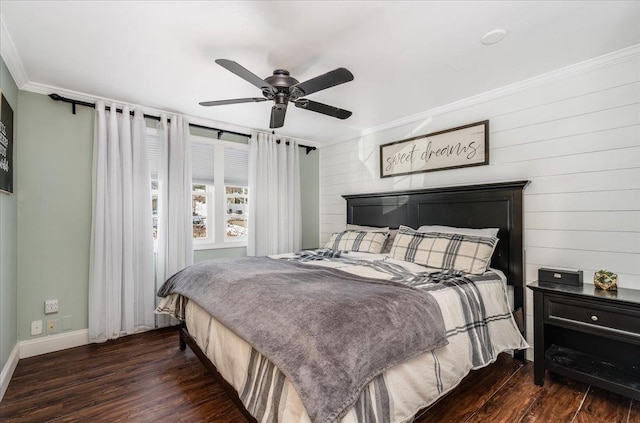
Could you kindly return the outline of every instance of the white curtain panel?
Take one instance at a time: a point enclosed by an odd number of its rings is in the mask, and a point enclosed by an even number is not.
[[[94,132],[92,190],[92,220],[90,254],[89,310],[89,338],[91,342],[100,342],[154,327],[154,301],[153,250],[150,181],[146,149],[145,122],[141,111],[136,110],[133,120],[128,107],[124,107],[122,113],[116,113],[116,104],[111,105],[112,112],[106,112],[104,101],[97,101],[96,106]]]
[[[251,134],[249,154],[249,216],[248,255],[255,256],[299,251],[301,247],[301,206],[299,156],[297,141],[280,137],[281,141],[278,145],[275,135],[255,132]]]
[[[180,116],[173,115],[168,117],[163,115],[157,127],[160,135],[160,149],[158,175],[158,223],[156,277],[156,289],[160,287],[166,279],[193,263],[192,180],[191,157],[191,147],[188,122]],[[157,326],[165,326],[172,321],[166,316],[158,316]]]

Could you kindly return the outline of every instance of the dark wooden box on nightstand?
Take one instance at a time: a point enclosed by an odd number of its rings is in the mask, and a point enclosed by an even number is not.
[[[616,292],[597,290],[593,285],[573,286],[536,282],[527,286],[534,291],[534,376],[536,385],[544,385],[545,370],[551,371],[640,401],[640,290],[620,289]]]

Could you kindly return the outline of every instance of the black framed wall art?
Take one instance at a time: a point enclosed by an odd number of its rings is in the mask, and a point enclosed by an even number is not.
[[[0,92],[1,101],[0,104],[0,192],[13,193],[13,111],[1,90]]]
[[[489,164],[489,120],[478,122],[386,144],[380,145],[380,178],[474,166],[485,165]]]

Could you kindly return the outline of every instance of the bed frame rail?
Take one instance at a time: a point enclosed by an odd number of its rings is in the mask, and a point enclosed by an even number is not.
[[[188,332],[185,324],[182,322],[179,332],[179,346],[182,351],[185,351],[187,344],[193,352],[211,373],[236,406],[242,413],[249,423],[258,423],[256,419],[252,416],[241,401],[235,388],[224,379],[215,366],[198,346],[195,340]]]

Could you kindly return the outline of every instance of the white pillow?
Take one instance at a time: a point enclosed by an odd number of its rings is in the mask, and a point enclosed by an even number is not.
[[[393,258],[429,267],[458,271],[474,274],[482,274],[486,271],[498,240],[498,237],[490,237],[439,232],[419,232],[404,226],[400,226],[394,242],[390,256]]]
[[[325,245],[325,248],[342,251],[355,251],[373,253],[377,254],[381,252],[387,237],[388,232],[379,232],[353,231],[347,230],[340,233],[336,233],[332,234],[329,240]]]
[[[485,228],[481,229],[467,228],[461,228],[445,226],[435,225],[423,225],[418,228],[417,232],[429,232],[452,233],[464,235],[480,236],[497,237],[500,228]]]
[[[386,233],[387,237],[382,249],[381,253],[386,254],[390,252],[397,230],[392,230],[388,227],[378,227],[366,226],[351,224],[346,224],[346,230],[356,231],[373,232],[379,232]]]

